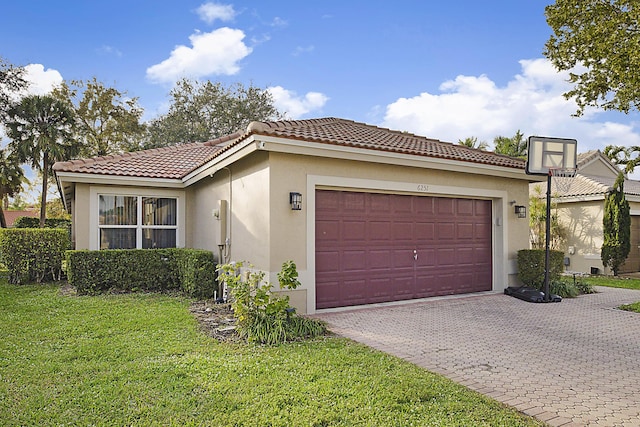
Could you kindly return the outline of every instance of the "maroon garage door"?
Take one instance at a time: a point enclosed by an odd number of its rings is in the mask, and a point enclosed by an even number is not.
[[[492,205],[490,200],[431,197],[316,190],[316,309],[492,290],[492,245],[491,234]]]

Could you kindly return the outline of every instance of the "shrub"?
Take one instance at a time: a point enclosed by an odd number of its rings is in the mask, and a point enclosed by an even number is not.
[[[24,216],[22,217],[18,217],[14,223],[14,228],[39,228],[39,218],[35,217],[28,217]],[[45,228],[58,228],[71,229],[71,220],[58,218],[46,218],[45,221]]]
[[[577,297],[580,293],[578,289],[573,283],[566,280],[554,280],[550,282],[549,288],[550,290],[550,294],[555,294],[560,296],[563,298],[573,298]]]
[[[62,229],[42,229],[25,228],[21,229],[0,229],[0,253],[2,261],[8,270],[8,277],[9,283],[18,284],[34,281],[38,283],[49,280],[61,280],[63,275],[62,266],[65,251],[69,249],[71,245],[68,232]]]
[[[275,295],[271,291],[272,284],[263,281],[265,273],[249,270],[244,274],[240,274],[245,263],[239,262],[218,266],[218,282],[226,284],[230,296],[232,309],[237,320],[238,332],[246,341],[272,345],[300,338],[318,336],[326,333],[326,326],[322,321],[297,316],[289,305],[289,298]],[[296,289],[300,284],[295,263],[287,261],[283,265],[278,277],[280,289]]]
[[[545,275],[545,250],[531,249],[527,249],[518,251],[517,263],[518,267],[518,276],[525,285],[539,289],[543,288]],[[549,279],[550,283],[555,280],[558,280],[563,270],[563,264],[564,254],[560,251],[550,250]]]
[[[592,285],[582,280],[577,280],[575,285],[578,290],[581,294],[590,294],[595,293],[595,291]]]
[[[147,291],[157,292],[161,291],[180,290],[187,295],[200,298],[212,297],[216,287],[215,268],[215,260],[211,251],[189,249],[168,248],[161,249],[102,250],[98,251],[82,250],[68,251],[66,257],[69,284],[77,288],[79,294],[94,294],[112,291],[120,292]]]

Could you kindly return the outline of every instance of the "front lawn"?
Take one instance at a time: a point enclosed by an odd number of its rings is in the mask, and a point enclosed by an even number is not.
[[[0,419],[5,426],[32,425],[115,425],[306,426],[410,426],[447,425],[526,426],[543,424],[499,403],[413,365],[342,338],[332,337],[274,347],[220,343],[203,334],[188,309],[190,300],[162,295],[138,294],[83,297],[61,295],[59,286],[13,286],[1,281],[0,289]]]
[[[635,289],[640,290],[640,279],[630,278],[623,278],[611,276],[593,276],[589,277],[579,278],[577,279],[589,284],[593,286],[602,286],[618,288]]]
[[[629,289],[640,290],[640,279],[615,277],[611,276],[595,276],[589,277],[579,279],[593,286],[603,286]],[[640,301],[632,304],[623,305],[617,308],[622,310],[636,312],[640,313]]]

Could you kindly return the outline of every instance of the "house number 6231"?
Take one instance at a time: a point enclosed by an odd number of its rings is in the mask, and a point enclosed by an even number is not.
[[[428,191],[429,187],[427,185],[423,184],[418,184],[417,189],[419,191],[425,192]]]

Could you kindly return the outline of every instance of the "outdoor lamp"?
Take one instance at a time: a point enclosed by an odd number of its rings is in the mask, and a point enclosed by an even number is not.
[[[518,218],[526,218],[526,206],[518,205],[517,205],[515,207],[515,214],[516,214]]]
[[[297,192],[290,192],[289,195],[289,202],[291,206],[291,210],[301,210],[302,208],[302,194]]]

